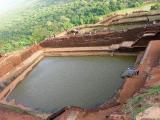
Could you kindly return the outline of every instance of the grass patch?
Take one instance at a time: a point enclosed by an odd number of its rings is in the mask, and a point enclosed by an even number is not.
[[[159,3],[160,2],[152,2],[154,3],[150,3],[144,4],[138,7],[132,8],[128,8],[116,11],[111,13],[107,15],[102,16],[101,18],[102,20],[109,16],[113,15],[114,14],[124,14],[128,13],[128,14],[133,12],[136,11],[150,11],[151,7]]]
[[[158,87],[153,87],[144,91],[144,93],[134,97],[128,101],[126,105],[125,104],[124,112],[126,113],[130,113],[132,115],[132,119],[135,120],[137,115],[138,114],[143,112],[148,108],[152,106],[152,105],[149,104],[145,102],[145,99],[147,99],[147,97],[150,97],[154,95],[160,94],[160,86],[156,86]]]

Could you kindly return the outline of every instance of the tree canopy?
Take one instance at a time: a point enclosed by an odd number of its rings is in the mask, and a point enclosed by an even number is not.
[[[114,11],[132,7],[136,7],[141,5],[142,3],[143,5],[143,0],[44,0],[33,0],[35,4],[27,4],[27,0],[26,3],[26,7],[25,5],[22,7],[16,10],[10,12],[3,16],[3,19],[0,19],[0,52],[8,52],[15,49],[34,44],[35,43],[39,42],[44,39],[44,38],[57,33],[73,27],[78,25],[96,23],[99,19],[101,16],[106,15]]]

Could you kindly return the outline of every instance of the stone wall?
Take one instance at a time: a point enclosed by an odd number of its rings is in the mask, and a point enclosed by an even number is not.
[[[36,45],[29,48],[19,52],[13,54],[13,55],[11,54],[5,57],[0,60],[0,94],[0,102],[3,98],[4,100],[11,91],[12,93],[12,91],[20,81],[24,80],[25,77],[32,69],[43,57],[43,51],[42,51],[40,46]]]
[[[159,64],[160,56],[160,41],[158,40],[156,41],[151,41],[146,50],[142,60],[141,61],[141,62],[137,69],[139,70],[139,74],[140,75],[136,76],[126,79],[125,84],[124,84],[122,89],[120,93],[119,100],[117,100],[121,103],[125,103],[128,99],[134,95],[134,93],[140,90],[140,88],[144,87],[146,81],[148,76],[149,76],[152,69],[153,68],[159,65],[160,63]]]
[[[122,43],[124,41],[135,41],[137,38],[137,36],[142,36],[143,32],[143,28],[136,28],[131,30],[118,32],[108,33],[102,33],[87,35],[81,35],[69,36],[58,38],[49,38],[39,44],[43,47],[59,48],[62,47],[81,47],[98,46],[109,46],[109,45]],[[140,32],[137,32],[138,31]]]
[[[102,46],[107,46],[115,44],[119,44],[123,42],[124,41],[134,41],[135,43],[141,39],[145,33],[156,33],[160,32],[160,25],[155,25],[157,26],[152,25],[151,26],[145,27],[141,27],[133,29],[130,29],[126,31],[114,32],[109,32],[111,33],[105,32],[95,34],[87,35],[80,35],[66,36],[59,38],[49,38],[40,43],[40,47],[41,46],[45,48],[47,47],[52,48],[70,47],[85,47]],[[151,39],[148,40],[147,43],[151,40],[152,40],[152,36]],[[145,43],[145,39],[144,42],[142,39],[143,43]],[[149,39],[149,36],[148,37]]]
[[[2,59],[0,59],[0,78],[4,75],[10,71],[18,65],[28,58],[35,52],[41,49],[41,47],[37,45],[33,46],[20,52],[18,52],[12,55],[12,54],[7,56]]]

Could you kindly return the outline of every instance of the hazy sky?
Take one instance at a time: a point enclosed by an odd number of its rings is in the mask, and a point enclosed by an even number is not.
[[[23,2],[21,1],[25,1],[23,0],[0,0],[0,12],[1,14],[7,12],[5,11],[11,10],[15,8]]]

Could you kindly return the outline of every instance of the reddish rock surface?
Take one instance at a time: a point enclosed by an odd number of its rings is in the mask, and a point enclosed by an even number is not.
[[[56,119],[57,120],[105,120],[109,119],[110,114],[114,113],[115,112],[119,112],[122,106],[115,106],[117,107],[113,107],[108,109],[92,110],[86,110],[78,108],[73,107],[68,110],[65,110],[67,111]]]
[[[11,55],[6,56],[2,59],[0,61],[1,65],[0,63],[0,77],[1,77],[10,71],[25,60],[26,59],[30,57],[33,53],[41,49],[42,48],[38,45],[34,45],[36,46],[33,46],[29,48],[22,51],[18,52],[14,54],[9,54]]]
[[[24,113],[17,113],[4,108],[0,108],[0,120],[43,120],[37,117],[32,116]]]
[[[142,27],[137,28],[126,30],[127,31],[111,32],[100,32],[95,34],[79,35],[73,35],[65,36],[58,38],[50,38],[46,39],[40,43],[40,47],[41,46],[45,48],[49,47],[50,48],[54,48],[71,47],[85,47],[102,46],[107,46],[115,44],[119,44],[123,42],[124,41],[134,41],[136,46],[140,45],[136,42],[143,41],[141,44],[143,44],[146,46],[150,40],[154,40],[159,38],[157,35],[160,30],[159,31],[160,24],[157,25],[153,25],[146,27],[148,28]],[[142,40],[142,39],[146,33],[153,33],[156,35],[152,38],[148,37],[150,39],[144,40]]]

